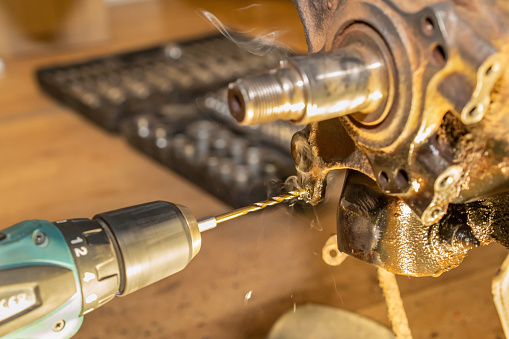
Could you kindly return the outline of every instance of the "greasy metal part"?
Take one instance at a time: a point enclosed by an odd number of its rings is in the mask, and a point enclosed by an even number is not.
[[[271,206],[285,202],[289,202],[295,199],[302,199],[306,192],[306,190],[299,190],[291,191],[281,195],[273,197],[267,200],[260,202],[255,203],[249,206],[244,207],[216,216],[215,219],[217,224],[245,215],[252,212],[258,211],[267,207]]]
[[[357,174],[350,174],[338,211],[338,235],[339,249],[395,273],[420,276],[436,275],[459,265],[469,248],[495,241],[509,246],[509,233],[504,223],[509,205],[509,117],[506,113],[509,94],[508,68],[509,34],[509,7],[502,1],[450,1],[420,0],[409,2],[398,0],[382,0],[316,1],[294,0],[303,22],[310,53],[319,54],[341,49],[348,41],[364,41],[377,34],[389,50],[394,82],[388,92],[393,94],[384,119],[373,125],[362,124],[353,114],[326,121],[314,122],[295,135],[292,141],[292,150],[301,186],[307,189],[310,203],[316,204],[324,199],[328,171],[345,168],[361,173],[363,184],[355,183]],[[357,185],[358,193],[347,185]]]
[[[439,134],[453,134],[447,129],[456,128],[448,122],[444,127],[444,120],[456,119],[461,125],[461,112],[483,101],[483,112],[487,112],[485,101],[494,84],[501,76],[505,58],[494,46],[491,41],[484,40],[460,15],[456,7],[449,3],[442,3],[430,6],[415,13],[404,12],[389,1],[373,4],[369,1],[351,1],[342,3],[328,30],[322,50],[340,48],[344,41],[355,39],[362,40],[369,29],[381,35],[391,52],[396,69],[395,97],[387,117],[377,126],[363,126],[351,117],[340,118],[340,123],[333,126],[329,123],[314,123],[294,138],[294,156],[303,185],[311,191],[312,203],[318,203],[323,197],[324,179],[328,171],[340,168],[348,168],[358,170],[378,181],[385,193],[400,196],[428,225],[438,220],[449,203],[469,200],[468,187],[462,187],[466,179],[464,175],[446,192],[434,191],[434,185],[440,175],[451,166],[461,166],[460,171],[474,177],[482,171],[472,173],[472,150],[484,153],[486,138],[482,129],[462,127],[470,137],[478,137],[469,141],[457,138],[437,152],[434,138]],[[355,145],[355,151],[347,154],[348,160],[337,147],[327,146],[336,138]],[[444,164],[429,170],[430,156],[439,159]],[[306,154],[307,163],[302,161],[302,154]],[[489,81],[484,75],[489,70]],[[488,191],[494,187],[484,187]]]
[[[336,169],[350,170],[338,211],[338,249],[395,273],[419,276],[437,275],[458,265],[470,248],[494,241],[509,245],[509,233],[503,221],[509,206],[509,116],[506,112],[509,93],[509,6],[503,1],[375,0],[314,1],[294,0],[304,26],[310,55],[285,61],[275,73],[238,81],[230,87],[230,110],[240,123],[254,124],[277,119],[287,119],[299,123],[310,123],[292,138],[292,151],[300,185],[307,191],[306,198],[312,205],[324,200],[327,174]],[[369,106],[355,105],[357,97]],[[365,72],[377,63],[374,71]],[[356,62],[346,63],[351,58]]]
[[[438,275],[448,268],[450,261],[459,264],[466,254],[466,250],[458,251],[448,244],[448,238],[444,242],[436,238],[429,238],[429,234],[439,234],[437,227],[425,227],[407,205],[399,199],[383,194],[374,181],[360,173],[352,171],[348,174],[338,208],[337,218],[338,232],[338,247],[340,251],[351,255],[359,259],[383,268],[392,273],[416,276],[423,275]],[[449,255],[446,259],[443,254]]]
[[[330,52],[294,57],[280,63],[279,69],[272,73],[240,79],[229,85],[228,100],[231,114],[240,124],[253,125],[280,120],[290,120],[297,124],[306,124],[355,113],[359,121],[365,125],[375,125],[384,119],[388,112],[386,108],[392,98],[388,90],[393,87],[392,68],[389,53],[380,37],[376,35],[366,35],[370,37],[362,40],[353,39],[344,42],[341,47]]]
[[[494,196],[465,204],[451,204],[444,218],[432,225],[424,225],[417,216],[401,199],[384,194],[372,179],[356,171],[350,171],[347,177],[338,208],[337,218],[338,230],[338,249],[359,259],[383,268],[393,273],[414,276],[437,276],[459,265],[471,248],[497,241],[508,247],[509,229],[507,222],[509,215],[509,196],[505,194]]]

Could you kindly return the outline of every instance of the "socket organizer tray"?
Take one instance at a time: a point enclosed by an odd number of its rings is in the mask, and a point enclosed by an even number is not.
[[[276,67],[280,59],[287,56],[289,52],[270,46],[265,47],[263,56],[251,54],[223,36],[210,36],[204,38],[170,43],[137,51],[101,57],[73,64],[51,66],[37,71],[37,79],[42,89],[52,97],[88,118],[107,130],[123,135],[133,146],[232,206],[238,207],[265,199],[270,195],[281,193],[285,188],[283,184],[287,177],[296,174],[290,150],[291,135],[302,128],[287,122],[279,121],[258,126],[241,126],[230,116],[226,100],[226,85],[240,77],[265,72]],[[235,40],[249,42],[247,38],[236,35]]]

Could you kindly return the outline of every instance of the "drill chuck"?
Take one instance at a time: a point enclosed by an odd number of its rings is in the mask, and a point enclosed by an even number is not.
[[[201,246],[201,236],[197,221],[188,208],[162,201],[148,203],[99,214],[94,217],[103,227],[112,239],[115,247],[120,268],[120,285],[118,291],[119,295],[126,295],[171,275],[185,268],[199,251]]]

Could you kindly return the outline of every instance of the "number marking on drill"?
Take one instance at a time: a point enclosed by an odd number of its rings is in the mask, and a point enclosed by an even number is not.
[[[76,257],[86,256],[88,253],[87,247],[83,246],[79,248],[74,248],[75,253]]]
[[[80,237],[77,237],[77,238],[70,241],[70,243],[74,245],[80,243],[84,242],[82,241],[84,240]]]
[[[91,303],[96,300],[97,300],[98,296],[96,294],[93,294],[89,295],[86,299],[86,303]]]
[[[96,278],[95,274],[89,272],[85,272],[83,281],[85,282],[89,282],[94,279]]]

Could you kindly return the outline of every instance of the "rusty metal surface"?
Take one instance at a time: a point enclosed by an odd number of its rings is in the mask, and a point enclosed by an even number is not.
[[[437,275],[456,266],[461,262],[469,248],[496,240],[507,246],[507,236],[498,216],[505,215],[509,203],[505,195],[509,190],[509,115],[505,114],[509,94],[508,71],[508,5],[501,1],[419,1],[411,2],[382,0],[306,1],[294,0],[303,23],[310,52],[321,53],[342,47],[344,41],[365,39],[360,29],[379,35],[390,52],[395,69],[394,98],[387,105],[388,115],[376,125],[365,125],[353,115],[312,123],[293,137],[292,150],[302,186],[308,190],[311,204],[317,204],[325,197],[327,173],[337,169],[347,169],[362,173],[369,188],[363,197],[347,187],[339,207],[338,222],[338,248],[395,273],[413,275]],[[370,210],[361,218],[349,209],[373,200],[379,204],[376,211]],[[455,245],[450,235],[456,231],[459,238],[465,237]],[[376,212],[386,216],[378,220]]]

